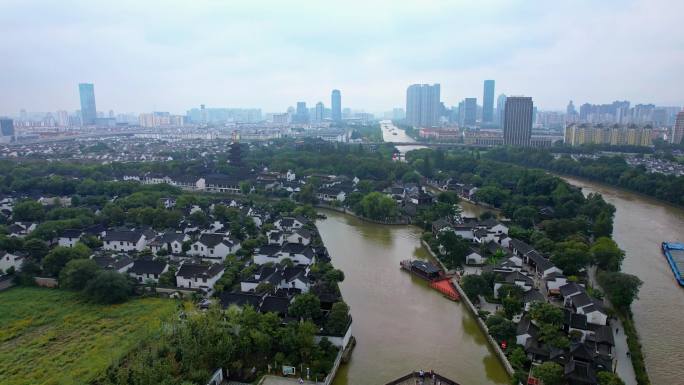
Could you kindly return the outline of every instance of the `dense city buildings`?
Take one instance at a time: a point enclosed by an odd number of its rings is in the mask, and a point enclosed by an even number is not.
[[[516,146],[530,146],[531,135],[533,120],[533,102],[531,97],[516,96],[516,97],[506,97],[504,117],[504,144]]]
[[[255,108],[208,108],[202,104],[199,109],[197,108],[190,109],[186,113],[187,120],[199,124],[211,124],[231,122],[246,123],[254,123],[262,120],[262,114],[261,109]]]
[[[96,123],[97,115],[95,98],[94,89],[94,85],[91,83],[79,83],[79,90],[81,110],[81,117],[83,125],[93,125]]]
[[[676,120],[673,132],[672,139],[672,144],[682,144],[684,137],[684,111],[677,112]]]
[[[409,125],[421,127],[430,127],[435,126],[439,123],[440,101],[440,84],[435,84],[431,85],[427,84],[415,84],[408,87],[406,97],[406,121]]]
[[[494,119],[494,103],[495,81],[493,80],[484,80],[483,100],[482,123],[487,124],[493,123]]]
[[[576,146],[588,144],[611,145],[622,146],[626,145],[633,146],[650,146],[652,143],[652,129],[643,127],[614,125],[608,126],[585,124],[569,124],[565,130],[565,142],[567,145]]]
[[[464,106],[463,123],[466,126],[475,126],[477,119],[477,98],[465,98],[463,106]]]
[[[341,96],[341,93],[338,89],[333,89],[331,96],[331,117],[334,122],[340,122],[342,119]]]

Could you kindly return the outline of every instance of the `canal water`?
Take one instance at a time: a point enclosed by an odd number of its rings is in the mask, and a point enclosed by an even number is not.
[[[639,299],[633,304],[632,308],[637,329],[640,335],[650,379],[654,385],[684,384],[684,290],[675,281],[671,270],[660,249],[662,241],[675,241],[684,242],[684,210],[660,202],[649,198],[600,184],[568,177],[563,177],[572,184],[583,188],[584,193],[597,192],[603,195],[604,199],[616,207],[613,238],[626,253],[622,271],[638,276],[644,283],[640,290]]]
[[[395,146],[402,156],[405,156],[407,152],[414,150],[421,149],[426,147],[418,144],[416,142],[413,138],[406,134],[405,131],[394,126],[391,120],[382,120],[380,123],[384,142],[393,143],[416,143],[415,145],[404,144]]]
[[[357,344],[349,363],[341,367],[335,380],[334,385],[382,384],[417,369],[434,370],[464,385],[508,383],[508,377],[497,357],[493,354],[474,318],[461,304],[449,301],[428,286],[426,282],[400,270],[399,261],[410,258],[429,259],[429,253],[420,243],[421,230],[411,226],[388,226],[364,222],[354,217],[331,211],[323,211],[328,219],[318,221],[317,226],[336,266],[345,272],[345,280],[341,285],[341,290],[354,318],[352,328]],[[469,206],[464,206],[464,214],[474,214]]]

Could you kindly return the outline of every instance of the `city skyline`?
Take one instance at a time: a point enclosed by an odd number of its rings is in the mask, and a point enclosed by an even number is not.
[[[681,2],[636,0],[625,2],[552,2],[492,1],[485,4],[398,4],[383,1],[370,4],[348,4],[331,12],[327,4],[308,3],[290,7],[276,2],[264,7],[245,3],[177,4],[164,5],[165,17],[149,19],[145,17],[162,3],[132,3],[122,6],[72,1],[68,6],[30,1],[1,5],[0,24],[6,51],[11,53],[0,64],[0,82],[5,90],[0,97],[1,114],[13,113],[22,108],[38,111],[71,110],[78,108],[78,98],[72,85],[90,81],[98,86],[98,105],[119,111],[180,111],[201,104],[242,108],[259,107],[266,111],[282,111],[299,99],[313,103],[326,99],[330,88],[343,89],[348,105],[379,113],[401,105],[406,85],[416,83],[441,83],[444,104],[453,105],[467,97],[481,96],[483,79],[497,79],[497,93],[533,95],[538,106],[546,110],[562,110],[569,100],[593,102],[627,99],[636,103],[681,106],[684,102],[678,90],[684,88],[684,36],[675,32],[684,6]],[[51,60],[29,60],[35,51]],[[446,39],[454,33],[454,25],[458,25],[458,39]],[[21,22],[26,15],[32,15],[32,23]]]

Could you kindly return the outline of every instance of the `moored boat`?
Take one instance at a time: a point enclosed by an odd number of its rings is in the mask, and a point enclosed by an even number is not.
[[[680,285],[684,287],[684,243],[668,242],[662,242],[662,248],[663,252],[673,272],[675,278]]]

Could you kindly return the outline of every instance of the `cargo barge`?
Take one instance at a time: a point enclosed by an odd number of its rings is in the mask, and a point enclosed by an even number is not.
[[[671,268],[673,272],[675,278],[680,285],[684,287],[684,278],[683,274],[684,268],[684,243],[662,242],[662,248],[663,252],[666,257]]]

